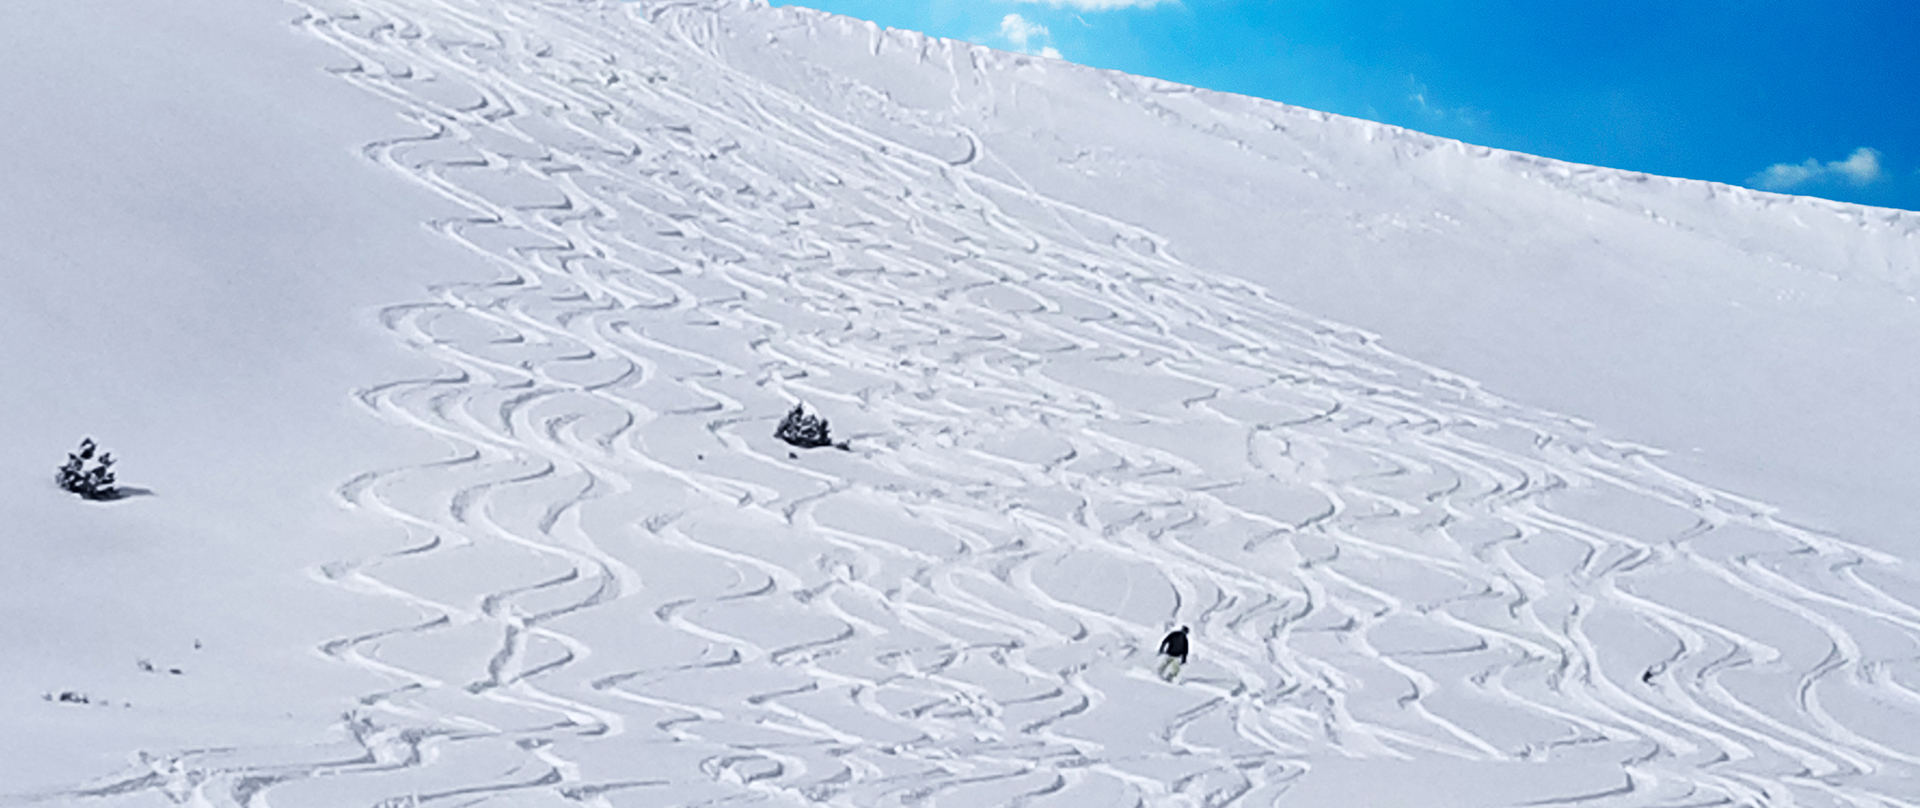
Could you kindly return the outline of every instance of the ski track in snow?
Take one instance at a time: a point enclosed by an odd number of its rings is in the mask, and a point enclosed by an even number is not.
[[[339,489],[343,503],[402,525],[412,539],[388,554],[324,565],[318,579],[414,607],[417,621],[354,630],[319,651],[393,682],[344,718],[341,745],[314,750],[205,750],[143,755],[144,767],[63,795],[215,805],[697,805],[760,801],[844,805],[1275,805],[1326,756],[1538,762],[1593,753],[1618,766],[1611,785],[1553,793],[1545,805],[1915,805],[1920,756],[1902,737],[1920,710],[1920,609],[1896,560],[1776,520],[1768,507],[1664,473],[1651,450],[1601,439],[1589,425],[1503,401],[1450,374],[1391,355],[1362,333],[1295,312],[1266,291],[1179,264],[1154,235],[1058,202],[980,170],[997,159],[969,132],[901,119],[914,143],[858,127],[729,68],[713,42],[720,17],[697,5],[501,4],[440,0],[322,0],[297,23],[347,56],[336,74],[401,106],[415,128],[364,153],[465,211],[431,225],[499,269],[494,282],[449,285],[382,312],[381,323],[445,370],[359,391],[371,412],[443,438],[446,457],[423,466],[369,472]],[[823,411],[852,450],[792,451],[770,433],[797,400]],[[1158,637],[1178,623],[1194,627],[1196,655],[1176,687],[1150,675]],[[959,105],[983,50],[934,40],[924,58],[952,66]]]

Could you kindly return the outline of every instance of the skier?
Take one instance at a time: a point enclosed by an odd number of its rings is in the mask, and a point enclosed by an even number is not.
[[[1159,652],[1162,656],[1156,674],[1165,681],[1171,682],[1177,675],[1181,667],[1185,663],[1188,652],[1187,636],[1189,629],[1184,625],[1177,630],[1170,633],[1165,637],[1159,647]]]

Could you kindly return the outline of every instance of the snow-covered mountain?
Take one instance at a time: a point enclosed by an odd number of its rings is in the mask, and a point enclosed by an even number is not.
[[[0,574],[0,804],[397,805],[1289,805],[1918,805],[1920,590],[1912,570],[1916,303],[1916,215],[1558,163],[1275,104],[904,33],[805,10],[751,4],[344,0],[288,5],[199,0],[154,7],[26,0],[0,7],[4,261],[4,489],[10,562]],[[127,499],[87,504],[53,488],[51,470],[84,434],[116,453]],[[825,416],[845,449],[789,447],[772,433],[796,403]],[[1160,635],[1191,625],[1195,653],[1175,684],[1152,676]]]

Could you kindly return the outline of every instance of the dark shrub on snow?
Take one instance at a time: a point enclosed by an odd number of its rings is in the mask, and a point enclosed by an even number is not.
[[[786,415],[776,429],[775,436],[788,444],[806,448],[815,448],[833,445],[827,420],[806,412],[803,404],[796,404],[794,408]]]
[[[90,438],[84,438],[77,453],[70,453],[67,461],[57,472],[56,481],[62,489],[92,500],[116,499],[120,496],[111,467],[114,461],[109,452],[100,452],[96,460],[96,443]],[[94,461],[90,466],[88,461]]]

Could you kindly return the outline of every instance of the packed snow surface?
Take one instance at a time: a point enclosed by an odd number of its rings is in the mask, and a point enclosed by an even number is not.
[[[0,124],[4,208],[8,551],[0,625],[0,804],[288,806],[596,805],[1920,806],[1920,589],[1914,573],[1916,215],[1557,163],[1274,104],[762,5],[449,0],[187,1],[160,9],[28,0],[0,9],[9,120]],[[66,497],[45,479],[83,433],[115,452],[133,497],[99,504]],[[826,418],[838,447],[792,448],[772,433],[795,404]],[[1194,655],[1173,684],[1153,676],[1161,636],[1191,625]]]

